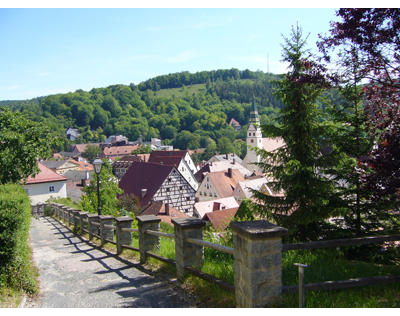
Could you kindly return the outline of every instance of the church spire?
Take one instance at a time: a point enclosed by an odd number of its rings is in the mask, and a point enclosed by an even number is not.
[[[252,111],[250,113],[250,124],[257,124],[259,127],[260,123],[259,116],[255,100],[254,94],[253,93]]]

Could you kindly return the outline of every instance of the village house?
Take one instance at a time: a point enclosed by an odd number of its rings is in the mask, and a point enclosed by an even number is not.
[[[125,174],[128,169],[129,169],[133,162],[146,162],[145,157],[142,156],[146,155],[149,156],[149,154],[142,154],[140,155],[133,155],[122,157],[121,159],[114,161],[113,166],[112,164],[113,170],[113,174],[119,179],[121,179]]]
[[[66,135],[69,140],[73,141],[80,137],[81,134],[79,133],[78,129],[70,128],[69,127],[66,131]]]
[[[232,208],[239,207],[239,205],[235,198],[232,196],[229,197],[201,202],[196,202],[194,205],[194,217],[201,218],[203,218],[206,213]]]
[[[174,166],[188,182],[196,192],[199,186],[199,185],[192,171],[195,170],[195,166],[190,156],[187,151],[181,150],[183,151],[152,151],[149,158],[149,162],[171,166]]]
[[[252,172],[243,166],[241,163],[237,162],[235,158],[233,158],[229,160],[228,159],[224,160],[216,160],[212,162],[207,162],[195,175],[196,180],[201,183],[204,179],[206,173],[213,172],[217,172],[227,170],[230,168],[239,170],[241,174],[245,177],[247,177],[251,176]]]
[[[217,231],[223,231],[228,227],[230,223],[234,218],[239,208],[235,206],[235,208],[224,209],[206,213],[203,217],[202,220],[208,221]]]
[[[268,182],[270,182],[264,177],[257,177],[255,178],[247,179],[244,181],[239,181],[236,186],[233,192],[233,196],[239,201],[240,201],[246,198],[249,199],[253,198],[253,194],[254,195],[252,190],[256,190],[263,193],[267,195],[274,195],[272,191],[268,186]]]
[[[235,131],[239,131],[241,128],[241,127],[240,123],[233,118],[232,117],[229,123],[229,125],[233,127]]]
[[[114,160],[121,157],[133,155],[132,154],[133,151],[139,148],[139,147],[138,143],[137,145],[116,146],[105,146],[103,149],[102,157],[105,158],[109,159]]]
[[[33,176],[29,176],[24,184],[24,188],[28,195],[30,199],[32,205],[34,205],[46,202],[50,198],[67,198],[66,186],[67,178],[63,176],[58,174],[40,162],[38,162],[38,167],[40,171],[37,175]]]
[[[42,160],[41,163],[50,169],[58,174],[62,175],[68,171],[74,170],[78,170],[79,169],[79,165],[72,162],[72,159],[68,159],[66,160]]]
[[[204,180],[202,181],[196,194],[196,198],[198,198],[198,201],[204,201],[233,196],[233,192],[238,182],[245,179],[239,170],[230,168],[225,171],[216,172],[212,172],[205,174]]]
[[[139,199],[139,205],[142,209],[146,208],[150,204],[155,201],[160,201],[165,204],[167,203],[172,207],[191,216],[193,215],[193,206],[195,202],[195,194],[196,192],[188,182],[177,169],[173,166],[164,165],[152,163],[138,162],[133,162],[131,166],[119,182],[119,186],[124,192],[124,194],[133,194]]]
[[[139,214],[142,215],[153,215],[158,217],[162,220],[161,221],[170,225],[173,226],[172,219],[173,218],[191,218],[185,213],[183,213],[173,207],[169,206],[169,203],[165,204],[161,202],[157,201],[153,202]]]

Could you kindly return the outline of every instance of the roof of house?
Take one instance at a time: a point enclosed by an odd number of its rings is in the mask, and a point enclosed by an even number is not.
[[[267,184],[268,180],[264,177],[260,177],[260,178],[251,179],[244,181],[239,181],[237,185],[241,189],[244,194],[246,198],[251,198],[253,195],[251,189],[258,190],[260,190],[263,185],[263,184]],[[267,185],[267,190],[269,190],[269,194],[273,195],[272,194],[272,190],[271,192]]]
[[[277,149],[286,145],[285,141],[280,137],[271,137],[267,138],[263,138],[262,141],[263,146],[264,150],[268,151],[269,152],[275,151]]]
[[[236,208],[224,209],[226,210],[221,210],[210,212],[205,214],[202,219],[205,220],[209,220],[215,229],[219,230],[223,230],[229,225],[236,213],[238,209],[238,207],[234,207]]]
[[[195,203],[194,206],[195,212],[202,218],[205,214],[213,211],[216,203],[219,203],[220,209],[224,208],[225,209],[233,208],[235,207],[239,207],[239,205],[235,198],[232,196],[227,197],[213,200],[212,200],[200,202]]]
[[[183,158],[182,156],[161,156],[153,155],[153,151],[150,155],[149,160],[148,162],[161,164],[178,167]]]
[[[129,145],[125,146],[119,146],[105,147],[103,150],[103,154],[106,156],[111,156],[126,155],[130,155],[134,150],[138,149],[139,145]]]
[[[93,165],[88,162],[84,161],[78,161],[71,159],[72,160],[68,160],[72,163],[78,165],[80,171],[90,171],[94,170],[94,169]]]
[[[73,146],[72,144],[72,149],[73,147],[72,151],[76,151],[75,150],[81,153],[85,152],[86,148],[88,144],[74,144]]]
[[[53,169],[57,169],[66,164],[68,160],[44,160],[40,162],[48,168]]]
[[[231,121],[230,119],[229,125],[238,126],[240,126],[240,123],[233,118],[231,118]]]
[[[50,169],[40,162],[38,162],[38,167],[40,171],[37,175],[33,177],[31,176],[28,177],[26,183],[24,184],[33,184],[49,182],[61,181],[65,181],[68,179],[67,178],[58,174]]]
[[[189,218],[190,216],[178,210],[171,206],[169,206],[169,215],[166,214],[165,208],[165,204],[160,201],[154,201],[142,211],[140,215],[151,215],[158,216],[161,220],[162,221],[168,224],[173,225],[171,219],[174,218]]]
[[[172,151],[152,151],[149,159],[155,158],[153,157],[175,157],[177,156],[182,158],[185,157],[188,152],[187,150],[174,150]]]
[[[206,175],[209,177],[215,188],[215,189],[220,197],[225,197],[232,196],[233,191],[239,181],[243,181],[245,179],[242,175],[239,170],[233,169],[232,172],[232,177],[229,177],[228,172],[229,171],[211,172],[210,173]]]
[[[139,200],[140,206],[143,207],[147,205],[151,200],[154,195],[174,168],[173,166],[162,165],[158,164],[141,162],[133,162],[131,166],[124,175],[121,179],[119,183],[119,187],[124,190],[124,194],[134,194]],[[142,198],[142,188],[147,190],[146,194]]]
[[[230,161],[225,160],[223,161],[216,161],[208,163],[199,170],[196,174],[198,176],[203,173],[206,172],[217,172],[226,170],[229,168],[236,169],[240,171],[243,176],[251,176],[252,172],[241,164],[241,163],[234,161],[236,162]],[[202,176],[198,177],[202,179]]]
[[[211,157],[208,161],[209,162],[222,161],[227,160],[232,162],[234,158],[236,163],[237,162],[241,163],[243,162],[241,158],[234,153],[229,153],[231,154],[225,154],[215,155]]]

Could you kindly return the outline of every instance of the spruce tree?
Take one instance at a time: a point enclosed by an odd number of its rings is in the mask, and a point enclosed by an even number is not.
[[[316,238],[320,236],[320,223],[331,216],[339,201],[333,184],[329,176],[325,172],[330,162],[327,155],[323,155],[324,136],[327,126],[322,121],[321,113],[317,106],[317,102],[326,87],[322,68],[311,60],[310,55],[305,48],[306,41],[303,37],[301,27],[292,28],[290,38],[284,37],[283,54],[283,61],[289,63],[289,70],[284,79],[276,83],[275,95],[284,103],[277,118],[279,126],[268,125],[263,127],[263,134],[272,137],[282,137],[287,145],[272,152],[261,150],[256,151],[261,155],[262,159],[259,165],[272,180],[269,184],[277,195],[271,196],[260,193],[254,193],[259,203],[258,209],[265,215],[279,224],[289,229],[291,236],[298,239]]]

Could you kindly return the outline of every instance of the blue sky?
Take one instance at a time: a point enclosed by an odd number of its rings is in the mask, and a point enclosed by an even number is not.
[[[194,72],[199,71],[232,68],[267,71],[268,63],[270,72],[281,73],[285,71],[284,65],[280,63],[282,38],[280,34],[288,35],[291,27],[298,22],[302,27],[305,34],[309,33],[309,48],[314,49],[318,33],[326,33],[329,29],[329,22],[336,19],[334,9],[275,9],[271,8],[259,9],[63,9],[10,9],[2,8],[0,12],[0,100],[15,100],[71,91],[79,89],[88,90],[95,87],[105,87],[112,84],[135,84],[158,75],[186,71]]]

